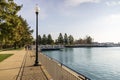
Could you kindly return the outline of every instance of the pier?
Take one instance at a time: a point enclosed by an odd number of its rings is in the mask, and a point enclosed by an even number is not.
[[[61,50],[65,47],[62,45],[40,45],[39,47],[39,51],[44,51],[57,50]]]

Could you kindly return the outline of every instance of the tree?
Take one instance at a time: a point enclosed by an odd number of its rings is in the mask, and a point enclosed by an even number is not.
[[[47,38],[45,34],[44,34],[42,38],[42,44],[45,45],[47,44]]]
[[[33,30],[30,30],[30,26],[29,28],[26,20],[25,20],[20,16],[19,15],[20,22],[21,20],[21,25],[17,28],[15,33],[17,33],[19,35],[18,38],[13,39],[15,40],[14,47],[15,45],[18,46],[22,46],[30,44],[33,42],[33,37],[32,36]],[[21,38],[18,40],[16,39]]]
[[[58,38],[58,42],[59,44],[63,44],[64,42],[64,40],[62,34],[60,33]]]
[[[38,35],[38,44],[41,45],[42,44],[42,40],[40,35]]]
[[[54,42],[50,34],[48,34],[47,40],[47,44],[51,44],[50,45],[54,43]]]
[[[77,41],[79,41],[79,44],[84,44],[84,40],[81,38]]]
[[[58,43],[58,39],[56,39],[54,43],[57,45]]]
[[[69,44],[72,45],[74,43],[74,39],[72,35],[71,34],[68,38],[69,40]]]
[[[25,20],[20,16],[17,15],[17,14],[20,10],[22,7],[23,6],[19,6],[15,3],[14,2],[13,0],[7,0],[9,1],[5,0],[1,0],[0,3],[0,31],[1,29],[0,34],[1,32],[0,37],[0,39],[1,45],[6,47],[7,46],[11,46],[11,48],[13,44],[16,49],[17,46],[21,47],[19,46],[24,46],[26,44],[32,43],[30,42],[34,39],[33,38],[31,35],[33,31],[34,30],[30,30],[30,26],[29,28],[28,25],[26,21],[27,20]]]
[[[86,36],[86,42],[87,44],[91,44],[93,39],[89,36]]]
[[[1,33],[0,37],[1,39],[0,40],[4,46],[11,45],[13,45],[15,43],[14,39],[19,40],[20,40],[20,38],[18,34],[17,32],[16,34],[17,30],[16,27],[17,29],[20,25],[20,21],[19,18],[17,14],[18,12],[21,8],[21,6],[19,6],[12,1],[10,1],[2,0],[0,3],[0,23]]]
[[[66,33],[65,32],[64,39],[64,44],[67,45],[69,41],[68,42],[68,37]]]

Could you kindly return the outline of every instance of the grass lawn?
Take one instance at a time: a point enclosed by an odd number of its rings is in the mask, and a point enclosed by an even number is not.
[[[14,54],[0,54],[0,62],[9,57]]]
[[[15,48],[17,49],[12,48],[8,48],[6,49],[1,49],[0,52],[5,51],[16,50],[21,50],[25,48]]]

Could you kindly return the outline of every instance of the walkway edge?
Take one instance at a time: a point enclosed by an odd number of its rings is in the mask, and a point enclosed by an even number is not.
[[[22,80],[21,77],[23,74],[23,72],[25,64],[28,51],[26,51],[26,52],[23,59],[19,72],[16,78],[16,80]]]
[[[47,71],[44,66],[42,66],[41,65],[42,71],[45,75],[48,80],[53,80],[51,76]]]

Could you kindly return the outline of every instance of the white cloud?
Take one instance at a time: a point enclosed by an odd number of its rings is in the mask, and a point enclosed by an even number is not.
[[[113,15],[109,15],[105,20],[105,22],[109,24],[110,25],[116,26],[120,26],[120,14],[111,14]]]
[[[75,6],[79,5],[83,3],[89,3],[87,2],[93,3],[97,3],[101,1],[99,0],[65,0],[66,7],[67,6]]]
[[[117,42],[119,42],[120,41],[120,37],[118,37],[120,33],[119,29],[120,31],[120,14],[113,14],[109,15],[102,18],[104,19],[100,19],[102,20],[98,23],[100,23],[99,26],[102,30],[102,32],[100,36],[101,36],[102,39],[102,36],[104,40],[102,41],[109,41],[114,42],[112,41]]]
[[[118,1],[107,1],[106,4],[108,6],[115,6],[120,5],[120,0]]]

